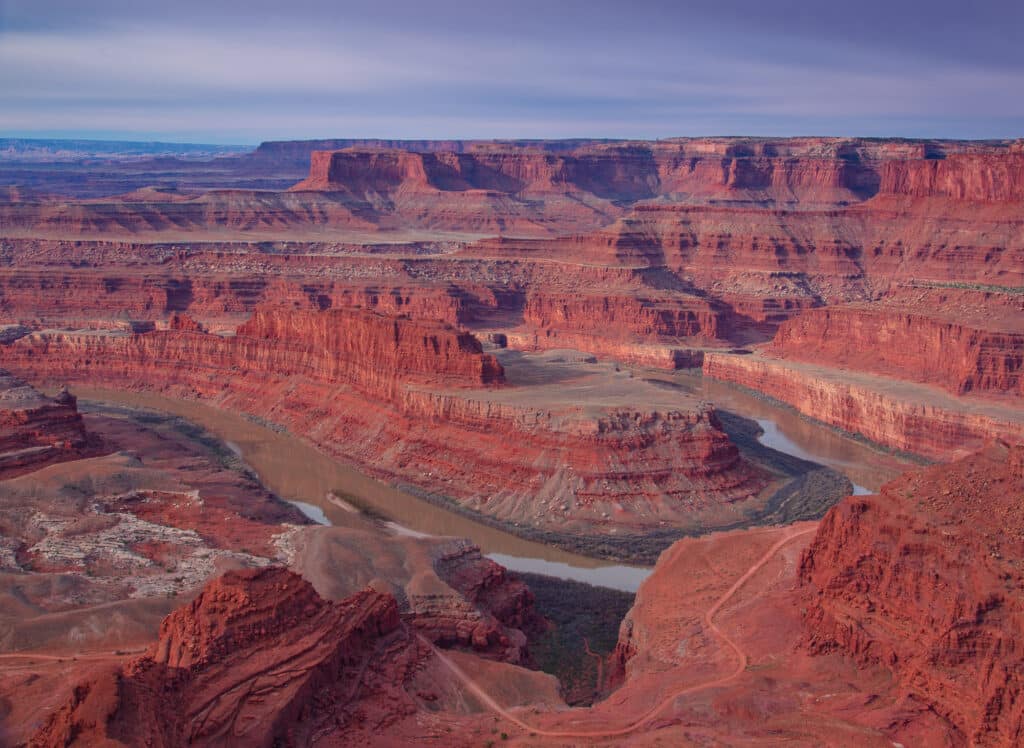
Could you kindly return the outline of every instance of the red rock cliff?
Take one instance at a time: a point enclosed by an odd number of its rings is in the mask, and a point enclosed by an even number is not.
[[[282,424],[300,434],[313,434],[318,445],[358,462],[374,474],[456,498],[482,513],[563,531],[567,521],[601,525],[692,521],[694,512],[757,496],[766,478],[742,458],[717,423],[713,409],[693,401],[668,410],[562,404],[540,407],[499,397],[502,390],[481,389],[501,381],[503,371],[491,356],[480,353],[476,339],[447,327],[349,310],[318,312],[266,310],[258,313],[233,336],[162,329],[140,334],[117,332],[48,332],[32,334],[0,349],[0,360],[16,370],[44,379],[59,378],[96,385],[155,390],[181,397],[197,397]]]
[[[1007,310],[1002,314],[994,304],[973,317],[961,311],[944,313],[938,308],[927,311],[886,304],[842,306],[808,310],[781,325],[769,349],[780,357],[842,366],[919,381],[936,383],[954,393],[985,392],[1024,395],[1024,310]]]
[[[881,173],[880,194],[914,197],[937,197],[963,201],[986,202],[1024,202],[1024,154],[956,154],[940,159],[886,162]]]
[[[1019,564],[1024,555],[1024,448],[996,444],[976,455],[953,464],[910,473],[886,485],[878,496],[850,497],[828,513],[801,563],[800,578],[806,594],[806,645],[816,652],[839,651],[863,663],[880,664],[891,670],[905,693],[929,706],[956,729],[960,741],[974,745],[1019,745],[1024,739],[1024,575]]]
[[[33,747],[80,745],[208,745],[265,746],[307,743],[324,728],[341,732],[360,710],[375,710],[380,718],[402,707],[365,696],[383,686],[401,686],[405,661],[413,657],[406,638],[385,654],[378,645],[401,625],[395,600],[389,595],[365,591],[338,603],[325,603],[302,578],[280,567],[232,572],[210,583],[193,603],[174,612],[163,621],[159,639],[148,654],[113,672],[79,683],[67,705],[55,712],[28,744]],[[368,658],[375,658],[375,669],[390,675],[365,677],[382,682],[366,685],[360,699],[352,685],[362,680]]]
[[[499,384],[505,379],[502,367],[492,355],[482,353],[481,344],[472,334],[439,324],[348,309],[331,310],[321,312],[260,309],[238,329],[236,339],[272,341],[272,347],[287,348],[297,356],[296,363],[303,368],[313,365],[316,377],[330,381],[346,381],[361,384],[374,391],[393,398],[395,383],[435,382],[465,386]]]
[[[1024,441],[1024,412],[1000,404],[972,399],[969,403],[934,388],[815,364],[774,359],[764,356],[709,353],[704,356],[703,369],[705,375],[752,389],[792,406],[805,415],[889,447],[943,460],[962,456],[983,446],[986,441],[996,438]]]
[[[0,478],[6,478],[63,459],[75,459],[86,445],[86,431],[74,397],[64,390],[55,400],[44,396],[23,381],[0,368]]]
[[[534,292],[528,296],[524,311],[524,322],[546,330],[598,334],[604,338],[636,338],[641,339],[686,338],[715,339],[723,335],[721,313],[701,298],[669,295],[639,297],[611,292],[606,295],[592,294],[558,295]]]
[[[49,376],[76,379],[91,369],[115,369],[116,378],[142,384],[149,375],[156,385],[172,383],[225,387],[230,372],[242,369],[274,382],[295,375],[326,384],[349,385],[389,402],[395,398],[400,386],[412,383],[430,383],[452,386],[484,386],[503,382],[503,369],[491,355],[482,353],[481,345],[471,334],[437,323],[421,322],[354,309],[315,311],[261,309],[232,336],[220,336],[187,329],[158,330],[141,334],[108,333],[87,335],[53,333],[26,337],[0,350],[0,361],[53,355]]]

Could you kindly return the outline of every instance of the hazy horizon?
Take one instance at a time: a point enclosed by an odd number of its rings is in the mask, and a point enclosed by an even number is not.
[[[309,142],[333,140],[386,140],[414,142],[419,141],[460,141],[464,142],[511,141],[539,142],[584,140],[616,142],[653,142],[677,139],[727,138],[744,139],[776,139],[827,138],[877,140],[992,142],[1022,140],[1024,136],[1001,138],[958,138],[934,137],[839,135],[828,133],[801,133],[788,135],[720,134],[707,134],[650,138],[609,138],[598,136],[570,136],[549,138],[539,137],[496,137],[492,138],[454,137],[440,137],[434,138],[410,136],[393,138],[370,135],[349,136],[345,135],[290,138],[259,139],[247,142],[225,140],[221,142],[193,140],[173,140],[138,137],[95,137],[72,135],[27,134],[21,133],[10,134],[0,131],[0,141],[9,140],[48,142],[72,142],[118,144],[178,146],[207,146],[220,148],[255,149],[264,143],[283,142]]]
[[[239,3],[183,2],[146,8],[125,0],[99,0],[86,6],[70,0],[0,0],[0,136],[253,145],[262,141],[354,137],[424,139],[569,138],[652,139],[707,135],[772,136],[815,135],[968,139],[1014,138],[1024,135],[1024,60],[1018,51],[1024,4],[989,0],[970,5],[938,0],[922,12],[919,2],[868,0],[855,8],[825,6],[805,0],[693,0],[685,5],[653,0],[546,3],[530,0],[512,6],[488,0],[467,7],[452,0],[429,3],[393,0],[368,5],[324,0],[297,0],[286,7],[268,0]]]

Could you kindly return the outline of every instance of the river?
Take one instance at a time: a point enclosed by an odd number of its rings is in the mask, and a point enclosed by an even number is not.
[[[75,390],[83,402],[149,409],[178,416],[203,427],[233,449],[256,473],[266,487],[320,524],[365,527],[366,518],[329,496],[333,491],[345,492],[396,521],[387,523],[393,532],[422,535],[468,537],[490,557],[510,570],[543,574],[634,592],[650,572],[649,568],[602,561],[541,544],[474,521],[367,476],[353,466],[324,454],[300,439],[256,423],[240,415],[192,401],[173,399],[150,393],[80,387]],[[858,492],[870,492],[899,473],[904,466],[897,459],[806,420],[789,411],[730,387],[685,374],[671,375],[679,386],[758,421],[764,431],[762,442],[776,449],[834,467],[850,476]]]

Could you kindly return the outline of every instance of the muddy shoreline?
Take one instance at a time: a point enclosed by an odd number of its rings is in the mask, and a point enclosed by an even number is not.
[[[720,410],[721,424],[745,457],[788,480],[783,486],[779,487],[761,508],[734,522],[709,527],[671,528],[641,533],[623,533],[615,535],[582,535],[558,532],[510,522],[479,513],[446,496],[434,493],[404,482],[384,482],[389,486],[472,522],[529,541],[595,560],[652,567],[661,553],[679,539],[704,535],[709,533],[820,518],[833,505],[852,492],[852,485],[846,477],[833,469],[783,453],[761,444],[756,439],[762,431],[756,421]],[[198,429],[223,445],[220,450],[225,460],[239,459],[223,440],[186,417],[151,409],[93,400],[98,404],[139,414],[142,419],[164,416]],[[278,424],[273,424],[262,418],[257,420],[247,414],[236,414],[261,427],[306,444],[311,444]],[[369,502],[355,501],[368,520],[392,520],[402,524],[403,517],[376,506],[364,513],[361,508]],[[315,444],[310,446],[324,454]],[[340,494],[352,494],[339,489]]]

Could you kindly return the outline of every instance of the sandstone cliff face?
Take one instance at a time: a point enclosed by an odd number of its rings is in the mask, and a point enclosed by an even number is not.
[[[533,607],[534,596],[525,583],[508,572],[505,568],[483,556],[478,548],[464,543],[456,543],[439,556],[434,565],[436,572],[445,582],[471,602],[492,615],[505,626],[527,631],[541,622]]]
[[[861,305],[809,310],[781,325],[769,349],[780,357],[848,367],[919,381],[936,383],[954,393],[985,392],[1022,395],[1024,390],[1024,309],[998,315],[998,309],[990,309],[975,319],[961,315],[941,315],[941,308],[928,313],[893,305],[877,304],[872,306]]]
[[[467,153],[350,150],[316,152],[312,154],[309,178],[295,187],[296,191],[316,190],[343,191],[370,202],[393,197],[395,193],[421,190],[455,192],[481,190],[513,194],[538,195],[555,192],[586,192],[603,199],[636,200],[655,196],[652,188],[658,181],[648,147],[623,145],[589,149],[574,154],[558,155],[526,150],[492,150]]]
[[[934,179],[926,176],[929,171],[939,172],[939,182],[950,184],[964,181],[981,185],[1016,175],[1016,166],[1004,172],[1006,148],[992,146],[978,153],[960,153],[964,144],[902,144],[823,138],[785,139],[677,139],[654,142],[586,143],[555,150],[545,144],[487,143],[413,143],[406,147],[382,143],[311,152],[309,177],[294,188],[298,191],[341,191],[371,203],[403,191],[451,191],[488,190],[510,194],[537,195],[554,192],[580,192],[602,199],[635,201],[662,196],[697,202],[714,200],[753,204],[839,206],[864,200],[879,192],[909,194],[924,190],[934,194]],[[982,189],[974,200],[995,194]],[[920,166],[947,163],[945,167]]]
[[[887,162],[882,169],[879,191],[880,195],[895,195],[919,198],[946,198],[959,201],[988,202],[1019,202],[1024,200],[1024,154],[1004,154],[997,156],[989,154],[957,154],[938,159]]]
[[[283,569],[273,568],[232,572],[210,583],[193,603],[164,619],[159,639],[150,652],[117,670],[78,684],[70,701],[52,716],[29,742],[30,746],[97,745],[204,745],[265,746],[308,743],[318,731],[342,729],[347,722],[358,719],[359,708],[374,710],[383,723],[398,716],[404,706],[372,697],[380,689],[400,689],[410,663],[416,659],[415,645],[397,631],[400,622],[394,598],[367,590],[339,603],[325,603],[302,578]],[[374,668],[366,673],[370,658],[375,659]]]
[[[498,564],[483,556],[479,549],[466,541],[451,541],[436,548],[432,555],[432,571],[420,570],[409,579],[403,590],[410,612],[410,623],[414,629],[438,646],[468,648],[479,655],[516,664],[525,664],[530,662],[526,634],[544,626],[544,620],[534,611],[534,595],[524,583]]]
[[[142,334],[46,332],[26,336],[0,349],[3,364],[36,376],[211,399],[216,404],[285,424],[296,433],[312,435],[318,445],[353,459],[377,476],[401,480],[456,499],[485,514],[562,531],[567,520],[607,528],[620,524],[692,521],[693,512],[756,496],[767,478],[743,459],[718,424],[712,407],[694,405],[693,411],[579,406],[540,407],[499,398],[493,386],[502,383],[503,370],[472,336],[444,326],[352,310],[323,311],[260,310],[231,337],[180,330],[158,330]]]
[[[394,399],[401,384],[428,382],[451,386],[482,386],[502,383],[504,371],[492,356],[483,353],[479,342],[471,334],[438,324],[388,317],[356,309],[309,312],[279,309],[257,311],[232,337],[208,334],[189,329],[167,329],[137,335],[106,331],[90,335],[46,333],[26,338],[0,352],[2,360],[64,355],[70,357],[62,361],[52,360],[51,375],[65,374],[73,378],[78,367],[102,371],[120,361],[123,367],[117,378],[142,384],[148,369],[158,381],[186,383],[194,375],[196,385],[211,385],[222,375],[229,378],[231,371],[255,371],[263,380],[279,381],[294,375],[329,384],[347,384],[385,400]],[[224,378],[219,386],[227,386],[230,379]]]
[[[533,293],[528,296],[524,311],[524,322],[543,330],[593,334],[608,339],[620,338],[650,340],[669,338],[689,338],[711,340],[726,336],[720,312],[698,297],[663,296],[637,297],[612,293],[605,295],[578,295],[570,296]]]
[[[252,231],[278,230],[298,226],[321,226],[328,225],[362,231],[374,231],[376,226],[369,216],[358,215],[351,206],[329,196],[299,197],[286,192],[254,192],[239,190],[220,190],[181,200],[162,197],[145,201],[124,202],[116,197],[77,202],[37,202],[0,205],[0,221],[7,231],[22,232],[27,229],[45,234],[98,235],[115,235],[150,234],[161,231],[180,232],[207,231],[212,229]]]
[[[405,314],[418,318],[460,324],[466,316],[463,288],[444,286],[393,286],[366,279],[360,281],[325,280],[317,269],[298,277],[284,277],[255,268],[242,268],[237,273],[225,274],[223,268],[231,258],[209,258],[215,269],[183,269],[135,273],[122,266],[132,261],[112,262],[105,270],[89,269],[77,270],[19,267],[0,270],[0,311],[5,317],[35,326],[74,327],[110,327],[112,309],[121,317],[155,320],[183,311],[198,319],[235,321],[238,315],[249,314],[266,303],[316,310],[340,307],[360,307],[394,315]]]
[[[1020,411],[985,402],[957,400],[938,390],[821,366],[762,357],[709,353],[704,356],[703,370],[705,375],[755,390],[792,406],[805,415],[889,447],[943,460],[964,455],[979,448],[994,437],[1024,442],[1024,419]]]
[[[406,413],[414,419],[431,419],[440,429],[459,428],[474,434],[470,439],[452,437],[443,451],[419,457],[440,482],[451,485],[460,478],[463,465],[473,464],[473,483],[488,488],[469,497],[468,504],[484,513],[554,529],[581,522],[599,527],[672,521],[685,524],[696,512],[752,497],[764,484],[765,476],[744,461],[722,430],[710,405],[687,411],[668,411],[616,408],[597,413],[560,409],[523,408],[472,398],[453,398],[415,391],[408,395]]]
[[[397,383],[436,382],[463,386],[501,384],[505,378],[502,368],[492,355],[482,353],[481,344],[472,334],[436,324],[351,310],[332,310],[321,312],[303,312],[259,309],[237,332],[236,340],[271,341],[264,349],[286,348],[295,354],[296,362],[306,375],[329,381],[345,381],[355,383],[387,399],[395,397]],[[284,367],[278,373],[299,373],[292,367]]]
[[[702,353],[692,347],[716,343],[729,339],[731,312],[708,300],[682,292],[643,293],[627,289],[589,290],[585,293],[546,289],[528,292],[522,313],[523,326],[507,335],[508,344],[513,348],[528,350],[571,348],[629,363],[671,369],[699,366]]]
[[[977,745],[1018,745],[1024,738],[1024,580],[1019,563],[1024,554],[1024,525],[1020,506],[1024,491],[1024,448],[997,443],[979,454],[955,463],[912,473],[886,485],[878,496],[851,497],[829,511],[801,562],[800,579],[806,594],[805,643],[814,652],[838,651],[864,664],[880,664],[892,671],[902,691],[928,705],[954,727],[959,741]]]
[[[10,477],[55,461],[73,459],[81,455],[87,443],[85,428],[74,397],[65,391],[54,399],[43,396],[24,381],[0,369],[0,479]]]

